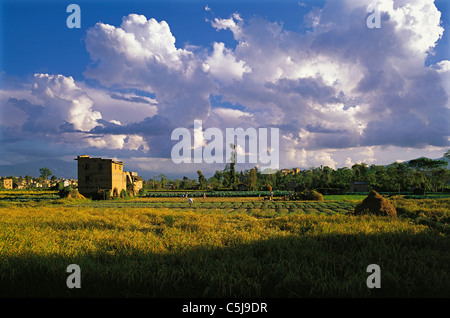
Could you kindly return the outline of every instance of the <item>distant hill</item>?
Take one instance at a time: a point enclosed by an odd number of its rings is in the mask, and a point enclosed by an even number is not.
[[[433,160],[439,160],[446,161],[448,163],[446,168],[449,169],[450,169],[450,158],[440,157],[442,158],[436,159]]]
[[[40,175],[39,169],[46,167],[58,178],[65,178],[69,179],[72,178],[77,179],[77,165],[75,160],[71,162],[55,159],[51,159],[49,160],[41,160],[11,165],[0,165],[0,176],[4,176],[3,177],[12,175],[17,177],[29,175],[33,177],[39,177]]]
[[[441,158],[433,159],[431,160],[439,161],[437,160],[442,161],[448,162],[447,163],[446,169],[450,169],[450,158],[442,157]],[[408,164],[409,162],[409,161],[405,161],[401,163]],[[423,157],[419,157],[421,158],[425,158]],[[415,158],[415,159],[419,159],[419,158]]]

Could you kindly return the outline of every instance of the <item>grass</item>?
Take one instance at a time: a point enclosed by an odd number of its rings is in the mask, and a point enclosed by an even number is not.
[[[59,196],[57,191],[43,190],[2,190],[0,193],[0,202],[10,201],[19,202],[38,201],[38,202],[42,201],[58,199]]]
[[[351,194],[353,195],[324,195],[324,200],[329,201],[347,202],[351,202],[354,203],[362,201],[363,199],[367,197],[367,195],[361,195],[357,194],[355,195]]]
[[[276,201],[259,201],[255,198],[218,198],[196,199],[192,208],[178,198],[153,198],[105,201],[67,199],[23,202],[3,201],[0,206],[0,296],[5,297],[450,297],[449,250],[450,242],[445,228],[448,224],[449,199],[429,199],[414,200],[397,197],[390,200],[399,210],[399,218],[348,215],[356,203],[356,198],[328,199],[324,202]],[[74,263],[80,266],[82,274],[81,290],[66,288],[67,266]],[[381,289],[368,289],[366,267],[371,264],[378,264],[381,269]]]

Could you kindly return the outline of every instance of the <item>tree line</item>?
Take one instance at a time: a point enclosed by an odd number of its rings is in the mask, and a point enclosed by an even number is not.
[[[447,160],[435,160],[422,157],[403,163],[396,162],[386,166],[362,163],[355,164],[350,168],[346,167],[335,169],[326,166],[314,167],[295,173],[293,169],[287,172],[281,170],[271,174],[263,174],[256,167],[242,171],[236,171],[234,162],[228,163],[222,171],[216,171],[212,177],[206,178],[200,170],[197,171],[198,179],[192,179],[185,176],[181,179],[169,179],[163,173],[144,182],[144,188],[151,190],[203,190],[207,191],[218,190],[248,190],[252,191],[265,190],[271,190],[318,189],[330,192],[348,192],[352,181],[366,182],[369,189],[381,192],[406,192],[415,189],[422,189],[429,192],[441,192],[450,190],[450,171],[447,167]],[[447,151],[444,156],[450,159],[450,151]]]

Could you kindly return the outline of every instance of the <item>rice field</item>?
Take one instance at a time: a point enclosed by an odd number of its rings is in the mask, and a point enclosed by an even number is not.
[[[358,198],[326,198],[324,202],[302,201],[262,201],[255,197],[223,198],[196,198],[192,207],[182,198],[139,198],[124,200],[99,201],[49,198],[45,200],[0,200],[0,296],[7,297],[221,297],[450,297],[449,217],[450,199],[408,199],[397,197],[390,200],[398,209],[399,218],[349,215],[358,202]],[[378,264],[381,269],[381,289],[367,288],[367,267],[371,264]],[[68,289],[66,282],[69,275],[66,270],[71,263],[81,267],[81,288]]]
[[[83,207],[106,208],[129,209],[143,208],[164,209],[168,209],[179,212],[184,211],[199,211],[203,213],[211,212],[216,213],[246,213],[256,217],[255,213],[260,212],[274,213],[278,216],[297,213],[308,214],[312,213],[318,214],[333,215],[339,213],[347,213],[353,211],[354,204],[347,202],[326,202],[272,201],[238,200],[240,199],[229,200],[205,199],[207,200],[199,199],[195,200],[191,206],[187,204],[186,200],[143,200],[115,201],[80,203],[72,206]]]

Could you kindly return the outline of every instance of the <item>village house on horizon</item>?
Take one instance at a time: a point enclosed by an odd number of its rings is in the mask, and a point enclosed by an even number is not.
[[[6,178],[0,177],[0,181],[1,183],[0,185],[4,187],[6,189],[13,189],[13,180],[9,178]]]
[[[123,189],[129,193],[131,191],[135,196],[143,186],[143,179],[135,172],[123,171],[124,162],[111,159],[93,158],[87,155],[81,155],[74,159],[78,161],[78,190],[81,195],[88,197],[98,197],[102,194],[109,197],[118,197],[121,193]]]

